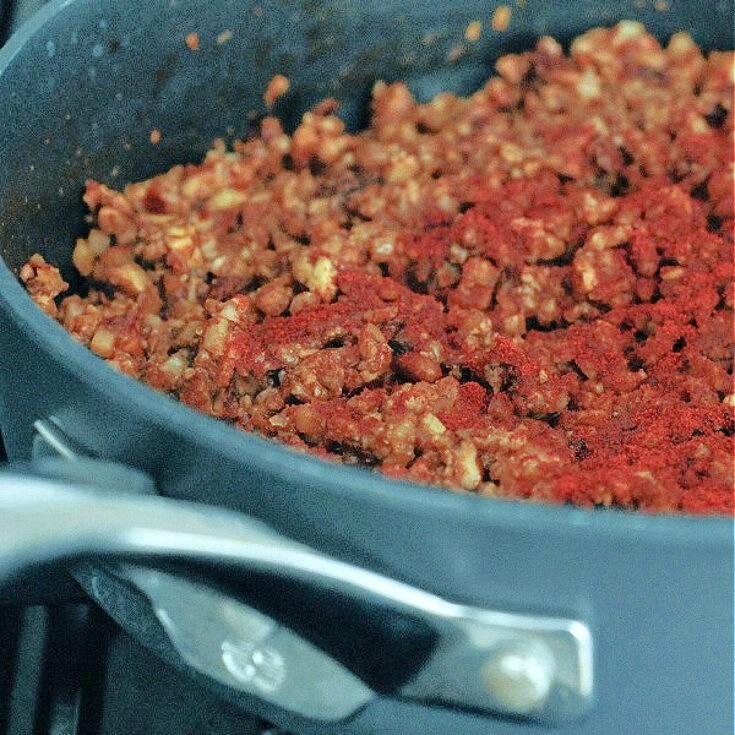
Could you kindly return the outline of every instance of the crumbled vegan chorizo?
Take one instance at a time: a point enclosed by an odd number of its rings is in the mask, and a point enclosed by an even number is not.
[[[266,106],[271,107],[277,98],[279,98],[287,92],[290,86],[290,82],[288,78],[280,74],[273,77],[268,84],[263,96]]]
[[[506,31],[510,23],[512,10],[509,6],[501,5],[496,8],[492,20],[492,28],[497,31]]]
[[[347,134],[331,100],[309,112],[291,137],[273,117],[230,152],[219,142],[200,165],[181,166],[118,192],[90,181],[84,198],[94,217],[93,230],[75,246],[74,264],[90,281],[89,295],[54,300],[66,287],[58,272],[36,254],[20,272],[32,297],[78,339],[117,368],[205,413],[327,459],[379,469],[388,475],[498,497],[669,512],[732,513],[733,499],[733,54],[717,52],[705,56],[687,34],[676,34],[664,48],[638,24],[626,21],[610,29],[594,29],[573,41],[569,58],[552,38],[541,38],[534,51],[498,59],[498,75],[468,99],[444,94],[419,105],[402,83],[374,86],[372,125],[359,135]],[[286,90],[280,81],[269,97]]]
[[[69,284],[63,280],[57,268],[47,263],[41,255],[34,254],[22,268],[19,275],[29,293],[38,306],[51,316],[56,318],[58,311],[54,299],[68,288]]]
[[[482,29],[482,24],[478,21],[473,21],[468,24],[465,30],[465,39],[473,42],[478,41],[481,35]]]

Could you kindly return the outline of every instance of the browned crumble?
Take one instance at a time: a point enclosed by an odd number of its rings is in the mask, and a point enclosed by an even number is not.
[[[181,166],[118,192],[90,181],[84,196],[95,226],[74,248],[74,265],[90,282],[89,296],[54,299],[67,287],[56,270],[35,254],[20,273],[34,301],[112,366],[203,412],[325,458],[377,468],[389,475],[493,496],[671,511],[731,513],[733,500],[732,257],[733,250],[732,151],[733,53],[703,53],[686,33],[675,34],[665,49],[637,23],[626,22],[577,37],[567,58],[556,41],[544,36],[532,52],[499,58],[496,77],[467,99],[445,93],[418,105],[404,84],[375,84],[372,125],[358,136],[346,133],[331,100],[305,115],[292,137],[271,117],[230,152],[219,142],[200,165]],[[266,102],[288,88],[278,79]]]

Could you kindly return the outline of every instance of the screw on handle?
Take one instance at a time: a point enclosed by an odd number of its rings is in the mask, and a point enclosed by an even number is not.
[[[511,641],[501,645],[489,656],[482,669],[483,680],[488,691],[503,710],[517,714],[527,714],[539,710],[546,702],[551,692],[555,675],[555,664],[553,655],[546,644],[539,640],[531,641]]]
[[[398,581],[327,556],[285,538],[251,518],[202,506],[152,496],[119,496],[86,488],[70,488],[46,480],[5,474],[0,495],[0,575],[3,561],[7,570],[60,559],[100,558],[149,559],[151,564],[167,559],[178,559],[242,575],[254,572],[270,574],[332,593],[367,601],[386,610],[410,614],[436,629],[438,642],[431,656],[399,692],[400,696],[419,701],[432,701],[484,711],[527,716],[547,722],[565,721],[579,716],[590,704],[592,693],[592,655],[590,631],[579,621],[502,612],[458,605]],[[526,648],[502,649],[509,641]],[[221,662],[221,640],[214,642]],[[196,612],[197,604],[190,601],[188,608]],[[188,644],[196,646],[196,636]],[[210,668],[201,672],[211,676]]]

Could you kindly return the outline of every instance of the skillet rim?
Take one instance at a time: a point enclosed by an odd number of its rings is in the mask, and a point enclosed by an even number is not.
[[[456,493],[440,487],[395,480],[373,471],[345,466],[295,451],[275,441],[233,428],[214,418],[198,412],[113,369],[71,337],[61,326],[38,308],[0,256],[0,304],[12,322],[10,329],[22,329],[50,359],[77,373],[84,381],[144,414],[149,422],[179,436],[185,435],[200,445],[205,439],[233,461],[246,463],[276,476],[286,484],[293,486],[295,476],[320,485],[331,493],[358,494],[364,502],[380,503],[384,507],[450,514],[465,523],[472,522],[485,527],[562,536],[581,535],[605,536],[623,543],[651,545],[681,545],[705,547],[732,547],[735,520],[725,516],[703,516],[622,512],[487,498],[468,493]],[[74,4],[75,0],[51,0],[18,28],[0,51],[0,85],[4,73],[24,47],[53,18]]]

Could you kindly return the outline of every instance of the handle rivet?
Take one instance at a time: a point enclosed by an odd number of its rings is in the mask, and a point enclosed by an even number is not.
[[[546,701],[552,688],[555,667],[552,653],[542,641],[510,641],[500,645],[484,664],[481,671],[484,685],[493,698],[495,704],[508,713],[524,715],[538,710]]]

